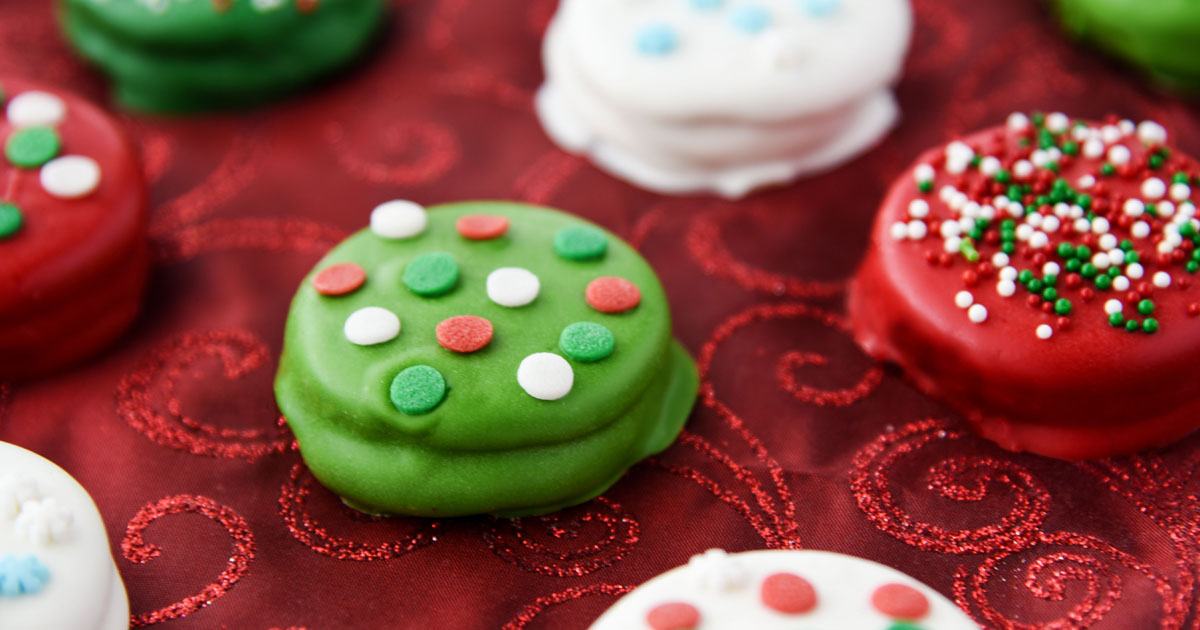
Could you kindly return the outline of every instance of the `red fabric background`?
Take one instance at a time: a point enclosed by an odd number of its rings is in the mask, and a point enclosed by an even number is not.
[[[1144,87],[1137,77],[1063,40],[1039,1],[917,0],[917,37],[899,94],[906,119],[881,147],[835,173],[733,203],[702,199],[667,199],[632,189],[551,146],[531,113],[531,96],[541,80],[539,41],[554,0],[409,0],[396,2],[387,39],[362,68],[289,103],[246,115],[186,119],[124,118],[142,146],[153,182],[155,266],[148,304],[134,330],[102,357],[57,378],[5,387],[0,405],[0,437],[55,459],[90,489],[106,519],[137,624],[179,628],[478,628],[583,630],[622,591],[705,550],[804,547],[856,554],[903,569],[957,600],[988,628],[1199,628],[1195,584],[1200,574],[1197,440],[1141,457],[1079,465],[1012,455],[963,434],[956,416],[864,358],[840,328],[842,285],[862,253],[876,202],[921,148],[998,121],[1013,109],[1060,109],[1083,117],[1115,113],[1164,121],[1184,149],[1200,151],[1195,107]],[[364,225],[373,205],[395,197],[429,203],[474,198],[509,198],[557,206],[603,224],[637,244],[660,273],[674,304],[678,336],[703,362],[703,398],[680,444],[634,470],[601,499],[555,516],[517,520],[372,520],[347,512],[306,474],[278,417],[270,387],[288,302],[300,278],[335,241]],[[102,98],[103,81],[72,58],[60,41],[46,0],[4,0],[0,7],[0,73],[28,75]]]

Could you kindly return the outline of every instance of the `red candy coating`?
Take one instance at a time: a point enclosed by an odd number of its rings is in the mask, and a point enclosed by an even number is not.
[[[590,306],[600,312],[612,314],[621,313],[634,308],[640,303],[641,293],[637,286],[622,277],[600,277],[590,283],[586,289],[586,300]]]
[[[871,595],[871,603],[876,610],[890,617],[906,620],[919,620],[928,614],[930,607],[928,599],[919,591],[907,585],[894,583],[881,586]]]
[[[509,230],[509,219],[503,216],[482,214],[460,216],[456,223],[456,229],[461,236],[470,240],[488,240],[497,238],[504,235]]]
[[[1174,441],[1200,427],[1200,392],[1195,379],[1195,358],[1200,351],[1200,326],[1187,316],[1188,304],[1198,302],[1195,289],[1182,286],[1189,275],[1177,261],[1164,268],[1147,254],[1154,250],[1148,240],[1132,239],[1148,278],[1161,268],[1176,280],[1170,289],[1155,290],[1157,330],[1152,334],[1112,326],[1102,306],[1109,300],[1135,297],[1096,287],[1092,281],[1060,281],[1057,293],[1073,302],[1069,327],[1041,340],[1035,333],[1039,325],[1055,325],[1058,315],[1026,304],[1029,292],[1022,286],[1012,298],[998,296],[994,282],[983,282],[971,292],[988,311],[987,322],[973,325],[952,299],[962,287],[961,273],[970,263],[956,255],[950,268],[930,267],[923,252],[943,244],[938,234],[921,241],[897,240],[889,236],[892,224],[905,219],[910,202],[921,197],[931,204],[931,221],[953,217],[949,206],[939,198],[939,191],[956,177],[938,170],[930,194],[920,193],[909,170],[898,180],[881,206],[867,255],[848,290],[848,315],[857,340],[871,356],[899,364],[917,387],[955,407],[979,434],[1010,450],[1027,451],[1064,459],[1085,459],[1127,454]],[[1114,227],[1124,218],[1118,198],[1141,197],[1141,184],[1150,175],[1135,172],[1130,179],[1106,175],[1108,218]],[[1100,160],[1079,157],[1057,176],[1069,183],[1100,169]],[[1148,151],[1133,135],[1124,139],[1136,162]],[[1005,149],[1010,157],[1024,152],[1016,134],[1008,134]],[[946,154],[942,145],[921,156],[917,162],[932,164]],[[995,131],[965,138],[968,145],[979,148]],[[1174,149],[1171,156],[1188,160],[1186,171],[1195,172],[1195,161]],[[1011,257],[1018,268],[1034,267],[1019,253]],[[1124,316],[1142,319],[1132,304],[1127,302]],[[1153,175],[1170,182],[1171,172],[1162,168]],[[1051,238],[1051,260],[1061,260],[1052,248],[1063,236]],[[987,177],[971,167],[967,179]],[[984,245],[980,257],[989,258],[994,248]],[[1128,228],[1113,228],[1121,239],[1127,238]],[[1026,194],[1026,207],[1034,198]],[[1095,200],[1105,199],[1093,190]]]
[[[698,609],[689,603],[673,602],[659,605],[650,610],[646,618],[648,624],[651,630],[694,630],[700,623],[700,614]]]
[[[492,323],[486,319],[474,316],[456,316],[442,321],[436,328],[436,336],[439,344],[448,350],[458,353],[471,353],[479,350],[487,346],[493,337],[494,332]]]
[[[41,187],[38,169],[18,170],[0,157],[0,200],[19,206],[25,220],[20,230],[0,242],[0,380],[32,378],[51,372],[95,354],[123,332],[137,315],[149,268],[146,186],[137,154],[124,132],[107,114],[83,100],[56,89],[16,79],[0,78],[6,101],[33,89],[54,94],[66,104],[66,117],[55,127],[62,141],[62,155],[81,155],[98,162],[102,175],[97,189],[82,198],[66,200],[53,197]],[[0,138],[8,138],[13,130],[0,108]]]
[[[817,604],[817,595],[811,583],[802,577],[788,573],[777,573],[766,578],[763,582],[761,588],[761,599],[764,605],[771,609],[784,614],[801,614],[811,611]]]
[[[342,296],[353,292],[362,287],[366,279],[366,273],[362,267],[354,263],[338,263],[323,270],[313,277],[312,282],[313,287],[318,293],[328,296]]]

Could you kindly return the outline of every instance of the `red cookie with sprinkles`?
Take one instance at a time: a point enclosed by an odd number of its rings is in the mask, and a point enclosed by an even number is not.
[[[137,154],[123,130],[106,113],[79,98],[27,81],[0,77],[0,140],[5,150],[0,162],[0,380],[34,378],[96,354],[125,330],[137,314],[148,272],[146,187]]]
[[[1200,270],[1200,227],[1195,204],[1200,164],[1169,144],[1166,128],[1152,121],[1138,123],[1113,117],[1100,122],[1072,118],[1064,114],[1015,114],[1003,125],[928,151],[894,186],[879,212],[868,254],[850,287],[848,308],[854,333],[869,354],[899,364],[919,388],[958,409],[978,433],[1007,449],[1069,459],[1117,456],[1171,443],[1200,427],[1200,386],[1192,374],[1200,344],[1200,293],[1193,285]]]

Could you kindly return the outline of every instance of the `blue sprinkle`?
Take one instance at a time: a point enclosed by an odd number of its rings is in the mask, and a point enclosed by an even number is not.
[[[690,3],[693,8],[699,10],[712,10],[718,8],[723,4],[723,0],[690,0]]]
[[[770,13],[766,9],[759,5],[755,4],[744,4],[735,8],[731,15],[731,22],[734,27],[744,32],[754,34],[762,31],[770,25],[771,21]]]
[[[41,591],[50,578],[50,571],[33,555],[18,556],[10,554],[0,557],[0,597],[16,597],[24,595],[35,595]]]
[[[833,14],[841,8],[841,0],[799,0],[802,10],[814,17],[827,17]]]
[[[651,24],[641,28],[637,34],[636,41],[637,50],[641,53],[650,56],[663,56],[669,54],[678,47],[678,36],[674,28],[663,24]]]

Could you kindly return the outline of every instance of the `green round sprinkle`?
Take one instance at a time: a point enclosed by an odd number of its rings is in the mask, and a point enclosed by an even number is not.
[[[1073,156],[1079,154],[1079,146],[1077,142],[1073,141],[1067,141],[1063,146],[1063,152],[1068,155],[1072,155]]]
[[[1041,296],[1045,301],[1053,301],[1058,298],[1058,294],[1057,290],[1053,287],[1047,287],[1042,291]]]
[[[1033,280],[1034,280],[1034,275],[1032,271],[1028,269],[1026,269],[1019,272],[1018,279],[1022,284],[1027,284]]]
[[[968,232],[968,236],[972,239],[976,241],[983,239],[984,230],[978,227],[974,227]]]
[[[1200,261],[1192,260],[1187,262],[1185,266],[1186,271],[1193,274],[1200,270]]]
[[[1059,315],[1065,316],[1071,313],[1073,306],[1071,300],[1064,298],[1060,298],[1055,301],[1054,306],[1055,312]]]
[[[430,412],[444,400],[447,390],[445,380],[437,369],[424,365],[416,365],[403,370],[394,378],[390,387],[390,398],[396,409],[408,415],[418,415]]]
[[[1005,231],[1014,231],[1016,226],[1014,219],[1004,219],[1001,223],[1001,229]]]
[[[1139,326],[1137,321],[1133,319],[1130,319],[1125,322],[1125,327],[1128,332],[1135,332],[1139,330]]]
[[[1024,193],[1022,187],[1015,185],[1008,187],[1007,195],[1011,200],[1018,201],[1022,198]]]
[[[1188,237],[1192,236],[1196,234],[1196,229],[1190,221],[1183,224],[1180,228],[1180,234],[1183,236]]]
[[[923,193],[930,193],[933,189],[933,181],[929,180],[919,182],[918,187],[919,191]]]
[[[1121,249],[1127,253],[1127,260],[1128,258],[1128,254],[1133,248],[1132,242],[1128,239],[1123,239],[1119,244],[1120,249]]]
[[[609,357],[615,349],[615,337],[609,329],[602,325],[590,322],[577,322],[565,327],[560,336],[559,347],[569,358],[582,362],[595,362]]]
[[[982,161],[982,156],[977,155],[971,159],[970,165],[975,168],[979,167]]]
[[[1080,207],[1086,210],[1090,208],[1092,204],[1093,199],[1090,195],[1082,194],[1077,197],[1076,202]]]
[[[1197,250],[1193,250],[1193,252],[1192,257],[1191,255],[1192,260],[1200,260],[1200,249],[1195,249]]]
[[[1106,275],[1114,279],[1122,274],[1122,269],[1119,267],[1109,267],[1103,275]]]
[[[1121,312],[1117,312],[1109,315],[1109,322],[1111,326],[1115,327],[1119,327],[1123,325],[1125,320],[1124,316]]]
[[[1047,286],[1052,287],[1057,285],[1058,275],[1047,275],[1042,278],[1043,283]]]
[[[61,149],[61,144],[57,133],[49,127],[29,127],[18,130],[11,135],[5,145],[5,154],[9,161],[17,167],[26,168],[37,168],[57,157]]]
[[[1144,299],[1138,302],[1137,308],[1138,312],[1144,315],[1149,315],[1153,313],[1155,309],[1155,305],[1150,299]]]
[[[1080,273],[1086,278],[1092,278],[1096,276],[1098,271],[1096,266],[1092,262],[1088,262],[1081,265]]]
[[[1098,289],[1103,290],[1107,290],[1111,289],[1113,280],[1108,274],[1098,276],[1095,280],[1095,284]]]
[[[1149,158],[1148,163],[1151,169],[1158,169],[1162,167],[1164,163],[1163,157],[1159,155],[1154,155]]]
[[[1150,334],[1156,333],[1159,327],[1158,322],[1152,318],[1148,318],[1143,321],[1142,326],[1143,331]]]
[[[562,229],[556,235],[554,239],[554,247],[556,252],[560,257],[571,260],[581,261],[598,259],[604,256],[607,250],[607,236],[603,231],[589,226],[575,226]]]
[[[1007,241],[1001,244],[1001,250],[1006,254],[1011,255],[1015,252],[1016,248],[1014,241]]]
[[[1037,196],[1035,200],[1037,206],[1049,205],[1050,201],[1049,197],[1045,195]]]
[[[1081,269],[1083,262],[1076,258],[1072,258],[1066,261],[1065,266],[1066,270],[1070,272],[1077,272]]]
[[[1058,245],[1057,252],[1061,258],[1070,259],[1075,258],[1075,248],[1069,243],[1063,242]]]
[[[456,261],[452,255],[444,252],[424,253],[411,262],[406,269],[403,276],[403,282],[412,292],[425,297],[434,297],[442,295],[453,289],[457,283],[459,274],[459,269]]]
[[[1085,245],[1080,245],[1076,250],[1076,256],[1082,260],[1086,260],[1090,259],[1092,254],[1090,248]]]
[[[1176,172],[1173,177],[1173,183],[1189,184],[1189,180],[1187,174],[1182,172]]]
[[[994,179],[999,183],[1004,184],[1009,184],[1012,180],[1012,175],[1006,170],[1002,169],[995,174]]]
[[[1044,283],[1040,280],[1034,279],[1027,283],[1027,287],[1030,292],[1035,293],[1040,293],[1044,287]]]
[[[1045,119],[1044,113],[1040,112],[1034,112],[1031,116],[1031,120],[1035,126],[1039,127],[1043,126]]]
[[[1114,166],[1110,163],[1106,163],[1102,165],[1101,170],[1102,175],[1107,176],[1111,176],[1115,174],[1116,170]]]
[[[0,239],[6,238],[17,232],[23,224],[23,219],[22,214],[18,207],[10,203],[0,203]]]

